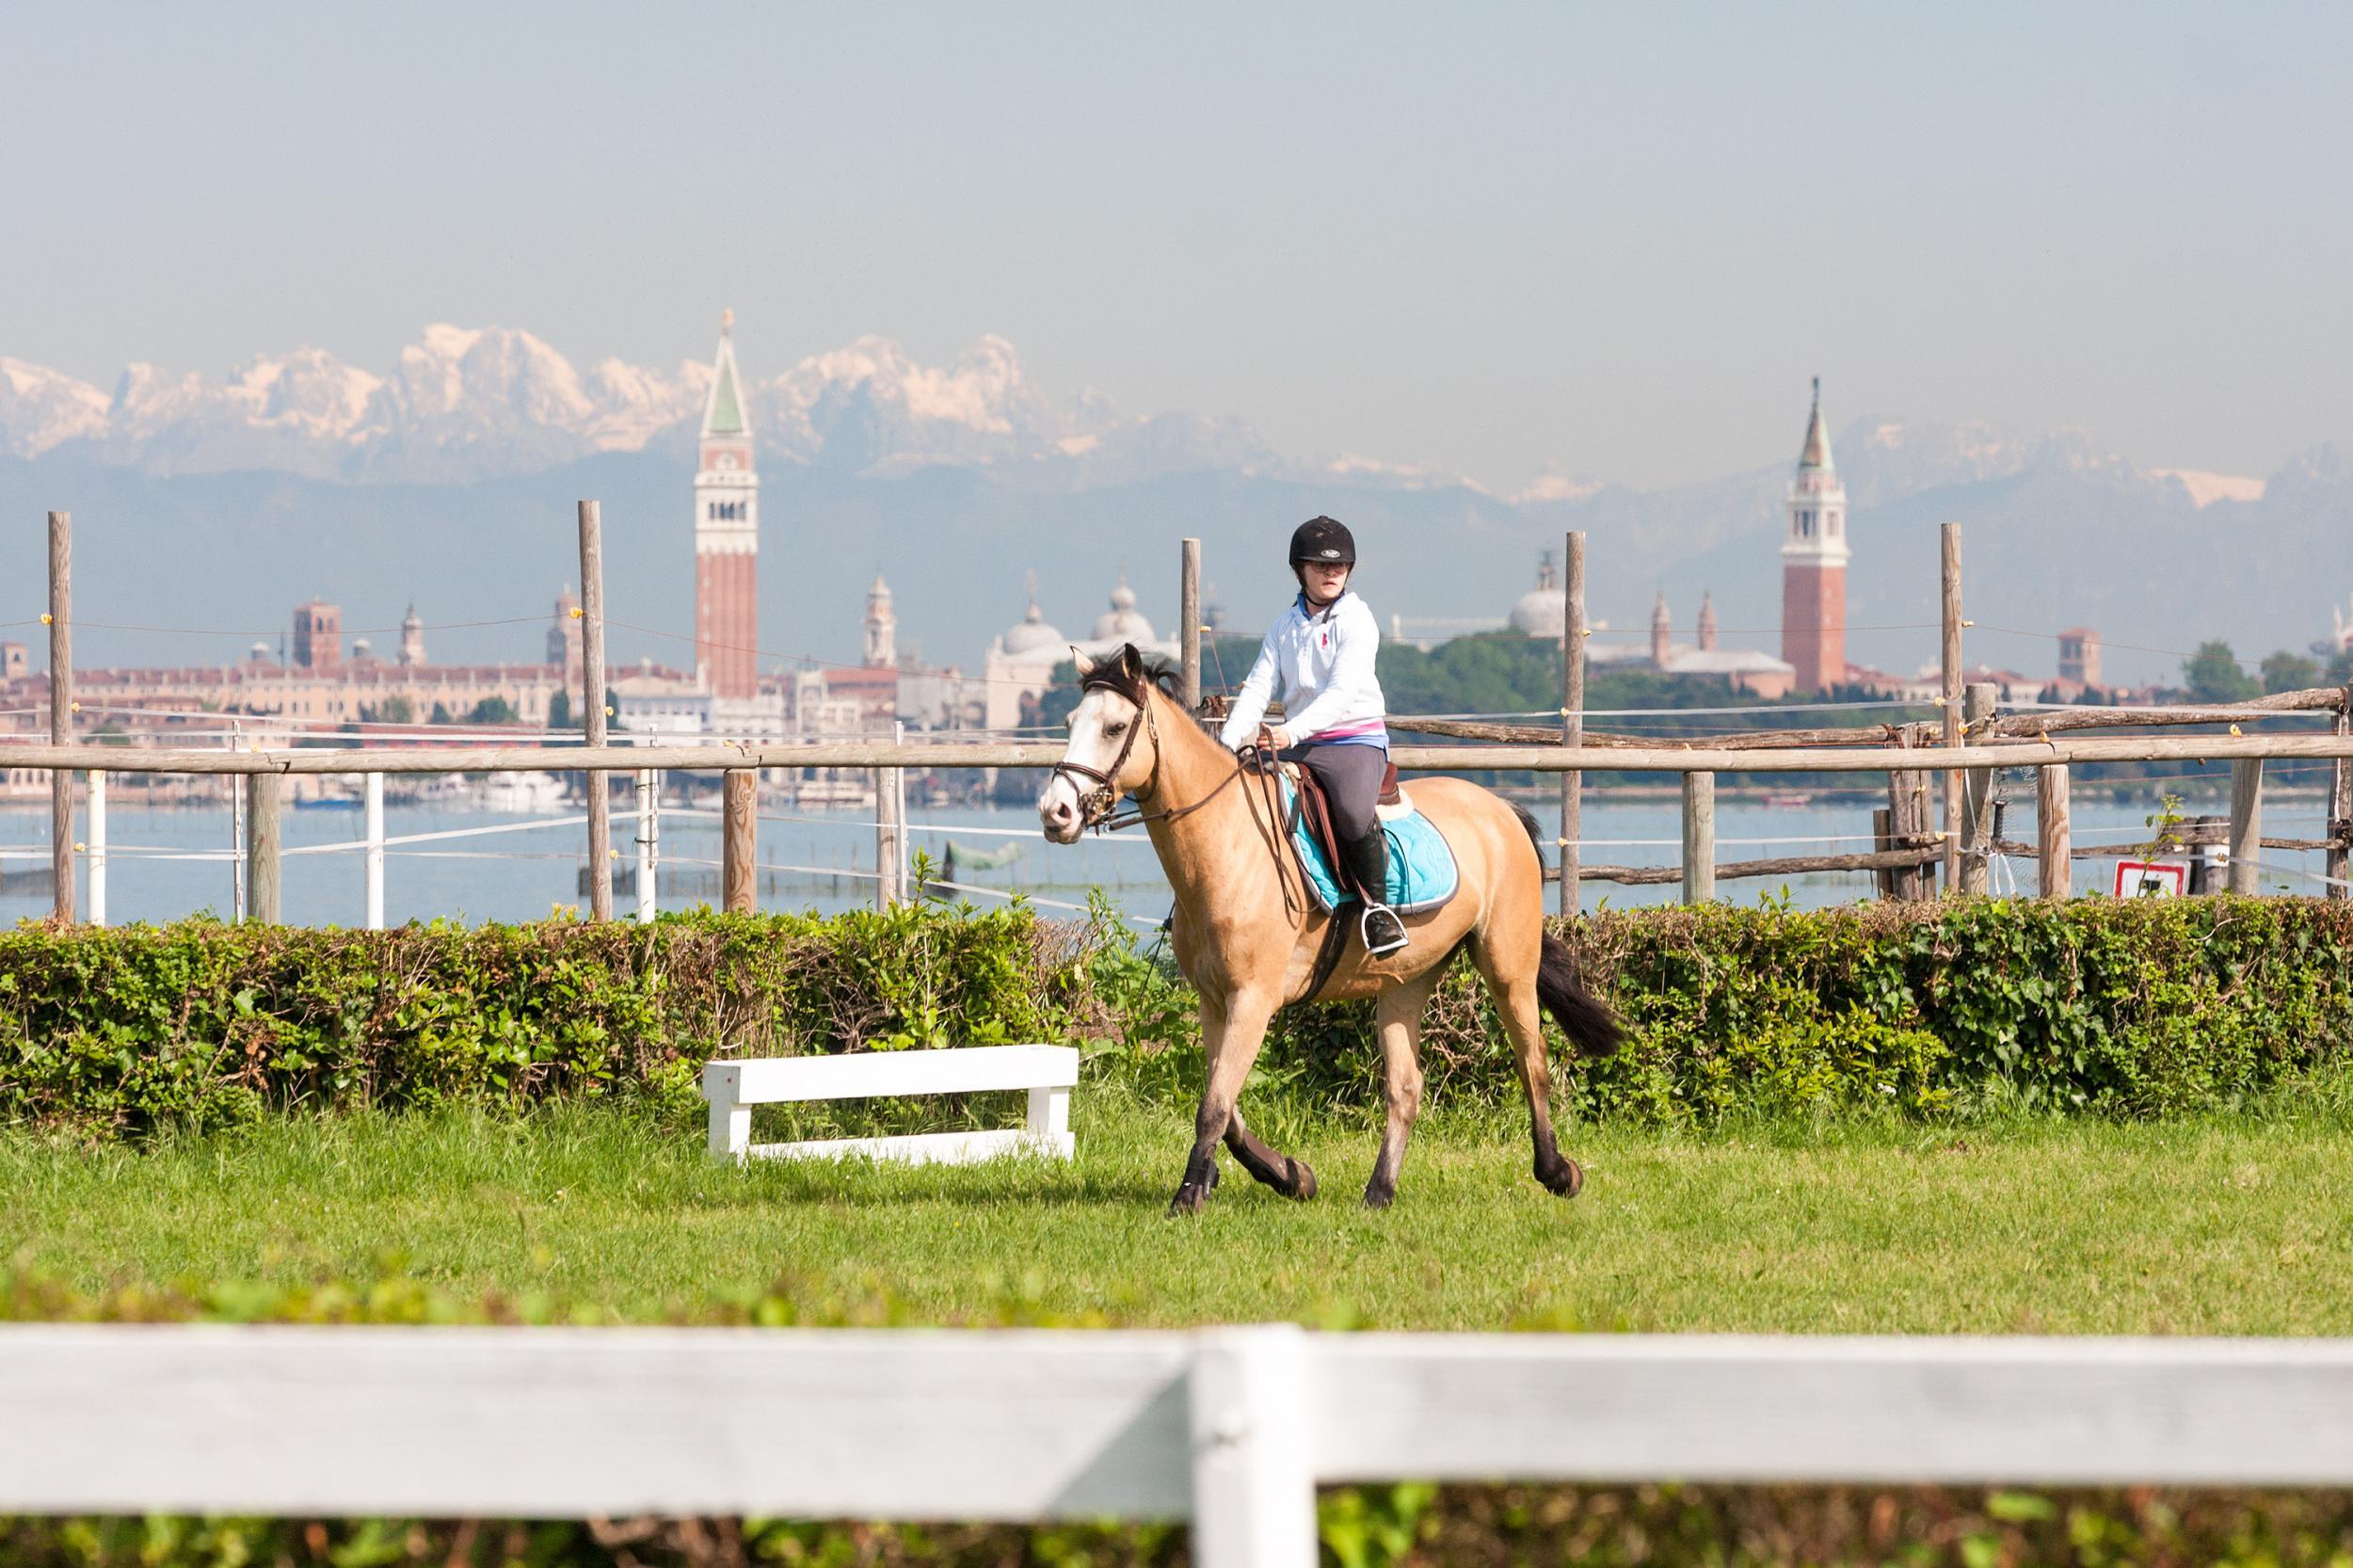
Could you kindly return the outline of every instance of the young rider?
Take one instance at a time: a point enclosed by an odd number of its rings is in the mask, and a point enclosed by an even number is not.
[[[1219,736],[1227,748],[1239,750],[1254,743],[1270,701],[1279,688],[1286,703],[1287,721],[1271,731],[1276,750],[1290,752],[1317,777],[1326,794],[1348,869],[1367,897],[1360,930],[1369,953],[1392,952],[1409,942],[1403,923],[1385,901],[1387,885],[1387,843],[1374,810],[1388,758],[1384,699],[1374,672],[1379,632],[1372,611],[1347,586],[1357,556],[1350,530],[1332,518],[1320,516],[1301,525],[1292,536],[1289,559],[1301,591],[1268,633]]]

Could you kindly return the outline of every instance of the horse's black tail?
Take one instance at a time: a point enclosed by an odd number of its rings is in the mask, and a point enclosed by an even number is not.
[[[1614,1055],[1624,1039],[1625,1031],[1608,1005],[1583,988],[1572,952],[1559,936],[1545,933],[1537,978],[1538,998],[1582,1056]]]
[[[1626,1032],[1610,1009],[1583,987],[1573,953],[1560,937],[1547,932],[1543,936],[1537,981],[1539,1000],[1583,1056],[1607,1056],[1616,1053]],[[1540,864],[1544,857],[1540,829],[1531,812],[1513,802],[1513,810],[1537,851]]]

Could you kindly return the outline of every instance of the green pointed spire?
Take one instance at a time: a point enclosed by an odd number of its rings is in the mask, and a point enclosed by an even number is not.
[[[730,309],[724,313],[722,336],[714,367],[714,381],[703,428],[704,436],[744,434],[745,428],[731,342],[732,312]]]

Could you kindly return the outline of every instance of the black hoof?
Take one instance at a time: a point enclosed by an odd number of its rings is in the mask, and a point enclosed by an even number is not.
[[[1289,1177],[1286,1192],[1288,1196],[1303,1202],[1315,1198],[1318,1191],[1318,1182],[1312,1168],[1304,1161],[1287,1157]]]
[[[1368,1209],[1381,1210],[1390,1207],[1395,1198],[1395,1184],[1381,1182],[1377,1180],[1368,1186],[1363,1198],[1364,1205]]]
[[[1212,1160],[1207,1162],[1202,1175],[1196,1178],[1190,1175],[1180,1185],[1171,1201],[1168,1211],[1171,1216],[1198,1214],[1204,1208],[1218,1184],[1220,1172]]]
[[[1574,1198],[1580,1192],[1584,1179],[1582,1170],[1573,1159],[1556,1155],[1552,1162],[1538,1164],[1535,1170],[1536,1179],[1550,1192],[1563,1198]]]

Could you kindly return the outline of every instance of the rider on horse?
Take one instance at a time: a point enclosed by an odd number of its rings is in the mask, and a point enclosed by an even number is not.
[[[1268,633],[1219,736],[1228,749],[1241,751],[1255,744],[1270,701],[1280,688],[1286,703],[1286,721],[1270,731],[1274,748],[1310,770],[1325,792],[1348,870],[1366,899],[1360,930],[1369,953],[1379,955],[1404,948],[1410,939],[1401,918],[1386,904],[1388,844],[1375,809],[1388,760],[1385,706],[1374,668],[1380,632],[1372,611],[1347,586],[1357,556],[1352,535],[1337,520],[1320,516],[1301,525],[1292,536],[1289,560],[1301,591]]]

